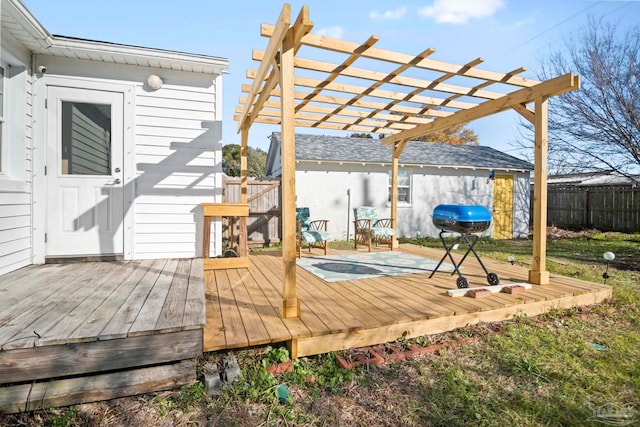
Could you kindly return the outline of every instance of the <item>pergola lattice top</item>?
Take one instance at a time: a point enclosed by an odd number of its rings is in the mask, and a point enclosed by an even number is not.
[[[266,51],[254,51],[253,58],[261,62],[257,70],[248,70],[247,77],[253,81],[242,88],[248,95],[241,98],[235,115],[241,135],[241,202],[246,204],[247,160],[248,132],[253,123],[279,124],[281,129],[282,209],[282,256],[284,267],[282,314],[285,318],[299,316],[300,304],[296,291],[296,248],[295,127],[310,127],[358,132],[375,132],[387,135],[381,142],[393,145],[391,163],[390,218],[396,229],[399,158],[408,140],[512,108],[534,124],[534,214],[532,267],[528,281],[539,284],[549,283],[549,274],[546,270],[546,219],[547,97],[579,88],[579,77],[570,73],[542,82],[520,77],[523,67],[504,74],[475,68],[483,61],[479,58],[461,66],[431,59],[434,49],[428,49],[414,56],[373,47],[379,38],[372,36],[361,45],[312,34],[307,7],[302,8],[295,22],[291,24],[290,6],[285,3],[276,25],[262,25],[261,34],[269,39]],[[314,57],[340,56],[343,60],[331,62],[298,56],[302,47]],[[534,105],[533,111],[526,106],[532,101]]]
[[[252,123],[281,124],[281,88],[277,88],[281,46],[288,41],[296,54],[301,47],[307,48],[312,57],[331,54],[344,57],[340,63],[295,57],[294,99],[295,125],[353,132],[371,132],[389,135],[383,142],[402,141],[511,108],[515,109],[529,121],[533,121],[533,112],[524,105],[539,96],[551,96],[576,88],[578,84],[577,76],[569,74],[544,82],[518,77],[526,68],[521,68],[505,73],[476,69],[483,61],[480,57],[462,65],[430,59],[436,49],[429,48],[415,56],[374,47],[379,37],[373,36],[361,44],[343,41],[310,33],[313,25],[309,20],[307,6],[303,7],[294,24],[290,26],[290,7],[285,4],[276,25],[262,24],[261,35],[270,39],[266,51],[254,51],[253,59],[260,62],[259,70],[247,70],[247,77],[253,81],[241,87],[246,96],[241,98],[234,119],[238,121],[238,130]],[[370,64],[368,69],[357,67],[356,61]],[[429,79],[414,77],[408,74],[429,75]],[[305,73],[320,76],[321,78],[304,77]],[[391,72],[377,71],[391,68]]]

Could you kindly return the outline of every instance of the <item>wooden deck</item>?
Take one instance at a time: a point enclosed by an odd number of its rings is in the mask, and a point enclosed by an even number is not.
[[[598,303],[611,296],[610,286],[551,275],[551,285],[534,286],[521,295],[493,294],[488,298],[448,297],[445,291],[455,287],[455,276],[440,271],[430,280],[427,273],[336,282],[327,282],[299,267],[297,271],[297,290],[301,303],[301,317],[285,319],[281,316],[283,264],[278,251],[251,254],[249,268],[217,270],[204,273],[202,260],[157,260],[126,262],[96,262],[31,266],[0,277],[0,410],[9,413],[42,407],[68,405],[142,393],[179,386],[195,380],[195,357],[207,352],[286,342],[295,357],[392,341],[403,335],[410,337],[432,334],[483,321],[505,320],[519,314],[536,315],[555,307],[570,307]],[[483,259],[489,270],[500,275],[502,284],[525,282],[529,271],[521,266]],[[474,258],[464,263],[464,273],[473,286],[486,285],[485,276]],[[438,260],[444,251],[401,244],[400,251]],[[331,250],[335,253],[355,252],[351,250]]]
[[[338,282],[327,282],[301,268],[297,267],[297,290],[301,303],[301,314],[299,318],[284,319],[279,313],[282,297],[283,264],[279,252],[260,252],[251,256],[250,268],[209,271],[205,273],[206,310],[207,316],[204,334],[204,351],[211,351],[287,342],[294,356],[302,356],[392,341],[403,335],[413,337],[437,333],[480,322],[505,320],[520,314],[537,315],[556,307],[571,307],[598,303],[611,296],[611,287],[555,275],[551,275],[551,284],[542,286],[534,285],[523,294],[513,295],[499,293],[480,299],[447,296],[446,291],[455,287],[455,277],[445,272],[438,272],[429,280],[429,274],[416,274]],[[528,269],[522,266],[482,259],[489,271],[497,273],[504,284],[527,282]],[[484,272],[472,256],[464,264],[464,275],[469,279],[471,287],[487,285]],[[439,260],[444,251],[401,244],[400,251]],[[336,253],[345,251],[331,250]]]
[[[30,266],[0,277],[0,411],[13,412],[44,406],[70,404],[145,392],[174,386],[195,379],[194,357],[202,354],[202,329],[205,322],[202,260],[176,259],[123,262],[91,262]]]

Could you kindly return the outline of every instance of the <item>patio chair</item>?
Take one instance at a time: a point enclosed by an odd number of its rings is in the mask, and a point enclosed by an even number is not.
[[[310,220],[310,212],[308,207],[301,207],[296,209],[297,235],[297,254],[300,259],[301,255],[301,251],[303,244],[307,244],[310,253],[312,248],[324,249],[324,255],[327,255],[328,241],[331,237],[327,230],[328,224],[328,220]]]
[[[379,219],[377,215],[377,210],[373,207],[363,206],[354,208],[354,241],[355,249],[357,249],[359,244],[367,246],[370,253],[371,249],[372,241],[377,247],[381,244],[388,244],[391,250],[393,250],[393,237],[395,234],[392,219],[388,218]]]

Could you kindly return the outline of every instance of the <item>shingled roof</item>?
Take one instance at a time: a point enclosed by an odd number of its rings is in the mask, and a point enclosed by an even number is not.
[[[533,170],[533,164],[486,146],[472,145],[455,145],[414,141],[410,141],[400,156],[400,163],[407,165],[472,167],[492,169],[504,169]],[[296,160],[304,160],[344,162],[391,163],[391,146],[383,145],[375,139],[301,134],[296,134]],[[271,139],[279,143],[282,135],[278,132],[273,132]]]

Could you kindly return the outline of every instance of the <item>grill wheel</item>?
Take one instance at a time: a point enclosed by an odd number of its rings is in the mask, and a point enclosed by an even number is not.
[[[488,273],[487,278],[488,283],[492,286],[498,285],[500,281],[499,276],[495,273]]]
[[[458,277],[456,281],[456,284],[459,289],[462,289],[469,288],[469,284],[468,280],[464,277]]]

